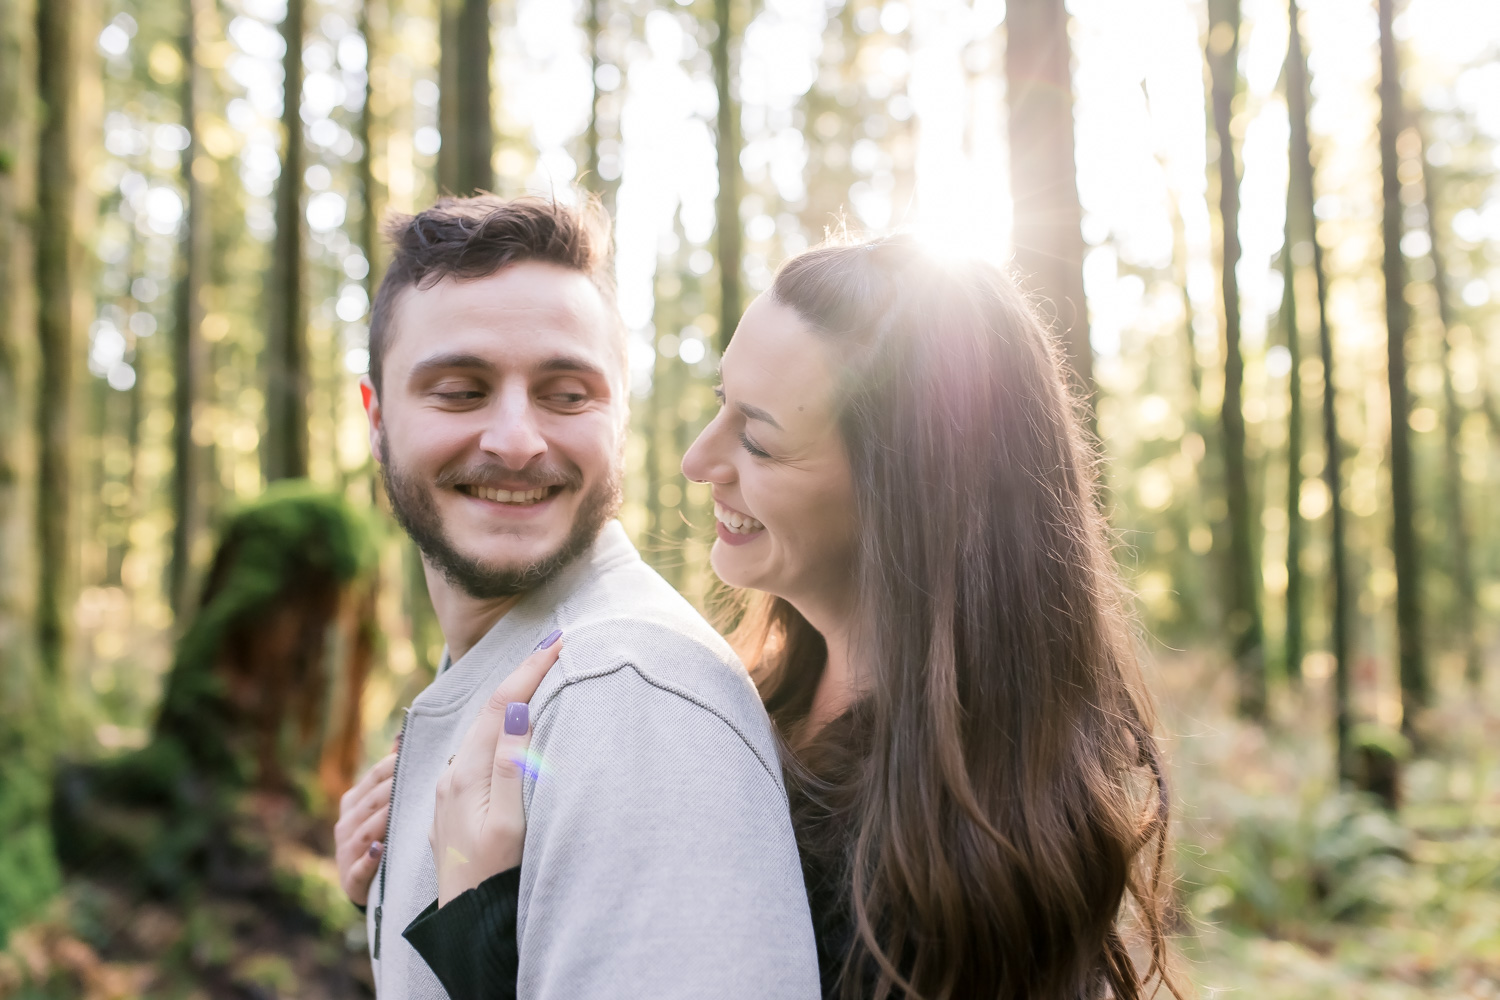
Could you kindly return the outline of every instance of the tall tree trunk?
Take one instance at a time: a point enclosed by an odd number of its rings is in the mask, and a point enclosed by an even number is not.
[[[598,83],[601,68],[614,65],[606,58],[602,39],[605,29],[605,16],[609,9],[609,0],[588,0],[586,20],[586,33],[590,55],[593,95],[585,138],[586,152],[586,186],[597,195],[610,218],[614,217],[620,174],[616,169],[614,179],[605,179],[601,172],[601,146],[607,131],[610,138],[618,138],[618,122],[613,114],[606,115],[607,97]]]
[[[204,105],[202,89],[203,73],[196,58],[199,0],[183,0],[183,78],[181,98],[182,119],[190,137],[182,156],[182,181],[188,197],[180,242],[179,274],[176,291],[173,351],[174,373],[174,472],[172,492],[174,520],[169,588],[169,596],[174,612],[180,619],[192,605],[191,587],[193,550],[205,520],[198,490],[205,477],[205,451],[194,442],[194,419],[205,375],[204,343],[201,336],[202,310],[201,297],[202,274],[210,252],[207,212],[202,183],[194,173],[200,146],[196,114]]]
[[[493,172],[494,132],[491,106],[492,90],[491,78],[492,44],[489,0],[441,0],[440,122],[441,140],[438,164],[438,185],[442,192],[467,195],[496,186]]]
[[[0,702],[21,714],[27,709],[29,683],[34,669],[33,613],[32,597],[36,571],[34,522],[35,452],[31,430],[33,397],[31,390],[36,378],[35,331],[36,318],[31,233],[25,214],[35,197],[36,163],[26,154],[36,140],[36,12],[33,0],[0,0]]]
[[[374,176],[375,126],[373,104],[375,97],[373,84],[377,34],[386,27],[384,0],[365,0],[360,9],[358,30],[366,45],[366,79],[364,96],[357,124],[357,135],[361,148],[358,171],[363,206],[358,231],[359,246],[369,266],[363,282],[369,301],[373,303],[381,274],[376,258],[379,251],[379,227],[384,201],[384,192]]]
[[[1457,597],[1457,618],[1465,662],[1465,678],[1477,690],[1482,680],[1477,614],[1478,610],[1477,591],[1470,551],[1471,538],[1464,495],[1460,441],[1464,413],[1459,403],[1452,376],[1452,331],[1455,326],[1446,263],[1439,242],[1441,229],[1437,223],[1439,175],[1426,157],[1424,143],[1423,180],[1431,263],[1433,267],[1432,283],[1441,325],[1441,353],[1445,410],[1444,443],[1444,479],[1451,551],[1451,573]]]
[[[1261,720],[1266,712],[1266,684],[1263,630],[1259,605],[1259,571],[1255,553],[1252,510],[1246,452],[1246,433],[1242,407],[1243,367],[1240,338],[1241,320],[1236,268],[1241,255],[1238,232],[1239,214],[1239,182],[1231,123],[1233,101],[1238,81],[1237,61],[1240,20],[1239,0],[1214,0],[1209,4],[1210,16],[1207,53],[1211,82],[1213,116],[1218,146],[1219,203],[1222,226],[1222,290],[1225,330],[1224,390],[1221,414],[1230,541],[1227,628],[1238,675],[1238,709],[1243,716]]]
[[[1293,255],[1294,240],[1292,224],[1293,198],[1288,196],[1288,220],[1282,256],[1282,270],[1284,282],[1283,321],[1289,357],[1288,373],[1287,474],[1287,527],[1285,611],[1283,650],[1285,672],[1288,680],[1300,680],[1305,644],[1303,607],[1305,580],[1301,565],[1305,525],[1300,512],[1304,423],[1301,377],[1301,336],[1296,305],[1295,285],[1296,271]]]
[[[1330,496],[1330,533],[1332,604],[1330,643],[1335,660],[1334,681],[1334,714],[1338,776],[1344,781],[1350,777],[1349,737],[1351,726],[1350,686],[1352,593],[1348,581],[1346,527],[1342,496],[1342,448],[1337,419],[1333,342],[1328,310],[1326,269],[1314,211],[1315,181],[1308,125],[1309,80],[1300,31],[1298,0],[1289,0],[1289,44],[1287,90],[1290,131],[1290,179],[1299,215],[1307,221],[1317,293],[1320,358],[1323,370],[1323,392],[1322,409],[1325,453],[1324,479]]]
[[[1410,729],[1415,716],[1429,701],[1429,682],[1425,664],[1422,631],[1421,571],[1415,525],[1415,490],[1409,426],[1410,405],[1405,352],[1410,312],[1405,298],[1406,270],[1401,250],[1402,212],[1398,138],[1405,123],[1395,40],[1392,33],[1394,0],[1377,0],[1380,35],[1381,79],[1379,89],[1381,112],[1379,128],[1383,189],[1383,265],[1388,336],[1388,377],[1391,428],[1392,544],[1397,582],[1396,599],[1400,683],[1403,709],[1403,728]]]
[[[1084,246],[1081,230],[1081,208],[1077,191],[1070,45],[1067,30],[1067,13],[1063,0],[1011,0],[1006,10],[1006,65],[1011,184],[1014,207],[1013,239],[1014,265],[1024,286],[1050,303],[1056,330],[1065,351],[1076,390],[1093,407],[1093,363],[1082,269]]]
[[[718,106],[716,117],[718,174],[719,186],[716,202],[716,234],[720,284],[720,306],[718,346],[721,353],[725,350],[739,321],[742,309],[742,235],[740,211],[740,127],[737,97],[732,82],[731,47],[733,40],[733,0],[713,0],[716,31],[711,51]]]
[[[285,42],[283,131],[285,144],[276,195],[276,232],[272,298],[273,315],[267,343],[267,434],[263,450],[264,472],[268,480],[306,476],[308,465],[308,395],[309,387],[306,302],[303,284],[303,230],[302,191],[304,180],[304,136],[300,110],[303,76],[302,50],[305,27],[305,0],[289,0],[281,31]]]
[[[57,683],[62,676],[69,639],[76,556],[72,480],[77,363],[83,349],[79,299],[83,285],[79,225],[81,64],[87,0],[46,0],[37,6],[38,95],[43,116],[38,145],[35,242],[40,356],[36,418],[38,458],[38,563],[37,618],[39,659],[48,683]]]

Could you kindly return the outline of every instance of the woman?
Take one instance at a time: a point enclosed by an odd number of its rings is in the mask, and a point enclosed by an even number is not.
[[[683,459],[686,476],[712,485],[718,533],[711,564],[726,584],[762,594],[733,634],[785,745],[784,765],[818,943],[825,997],[1142,997],[1166,983],[1164,848],[1168,803],[1148,703],[1137,678],[1130,630],[1095,495],[1093,462],[1057,352],[1020,294],[993,265],[936,260],[908,236],[818,247],[791,259],[745,315],[722,361],[721,409]],[[458,755],[495,782],[443,782],[432,840],[436,858],[486,856],[440,877],[440,908],[417,919],[407,933],[456,996],[502,996],[514,983],[514,875],[501,870],[521,859],[519,778],[503,764],[525,745],[491,727]],[[557,652],[529,659],[496,697],[523,701]],[[443,911],[462,894],[456,914],[482,911],[510,933],[466,936]],[[1145,946],[1131,957],[1126,922]]]

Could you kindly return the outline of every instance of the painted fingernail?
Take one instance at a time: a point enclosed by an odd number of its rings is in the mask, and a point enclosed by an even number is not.
[[[383,849],[383,843],[376,841],[371,843],[368,852],[369,857],[374,858],[379,856]]]
[[[562,629],[556,629],[548,635],[535,647],[534,652],[551,647],[562,635]]]
[[[526,702],[510,702],[507,706],[505,717],[505,732],[510,735],[525,735],[529,727],[529,708]]]

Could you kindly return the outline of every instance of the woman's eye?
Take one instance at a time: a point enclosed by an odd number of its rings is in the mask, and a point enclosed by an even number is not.
[[[746,433],[741,431],[739,437],[744,448],[752,455],[759,458],[765,458],[770,457],[768,453],[757,446],[753,443]]]

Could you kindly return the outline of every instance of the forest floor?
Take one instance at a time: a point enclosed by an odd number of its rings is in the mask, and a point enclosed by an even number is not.
[[[1309,681],[1300,693],[1278,692],[1269,727],[1248,726],[1230,714],[1227,670],[1202,657],[1170,653],[1149,671],[1159,699],[1173,779],[1178,887],[1183,912],[1178,965],[1186,996],[1217,1000],[1240,996],[1263,1000],[1500,998],[1500,714],[1493,698],[1473,698],[1456,685],[1421,722],[1422,754],[1402,772],[1402,807],[1393,815],[1366,798],[1334,792],[1325,682]],[[144,901],[106,883],[73,879],[42,920],[16,932],[0,956],[0,998],[23,1000],[155,1000],[349,1000],[371,996],[362,921],[338,889],[331,861],[315,849],[316,837],[288,832],[284,808],[252,802],[272,878],[261,893],[204,894],[183,902]]]
[[[1454,679],[1437,705],[1419,720],[1420,753],[1402,772],[1400,809],[1393,815],[1365,797],[1334,793],[1327,682],[1308,681],[1296,699],[1280,691],[1268,728],[1246,725],[1228,714],[1229,684],[1211,682],[1228,674],[1187,656],[1164,661],[1153,672],[1169,740],[1177,805],[1177,861],[1185,924],[1180,940],[1181,970],[1195,996],[1222,1000],[1239,995],[1264,1000],[1389,1000],[1500,997],[1500,720],[1493,683],[1487,696],[1475,696]]]

